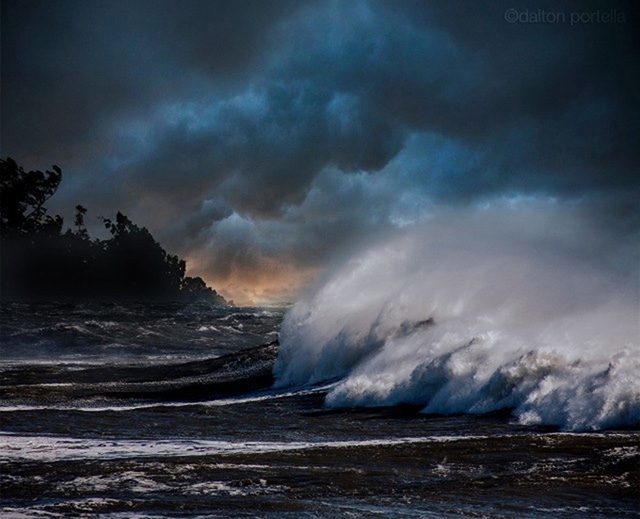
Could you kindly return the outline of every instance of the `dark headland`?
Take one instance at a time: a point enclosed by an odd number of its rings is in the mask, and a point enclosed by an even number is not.
[[[231,304],[198,277],[186,276],[186,261],[167,253],[146,228],[138,226],[119,211],[114,218],[99,217],[111,237],[107,239],[92,239],[85,225],[86,208],[77,204],[74,225],[63,232],[64,222],[62,216],[48,214],[45,204],[56,192],[62,179],[62,171],[57,165],[46,171],[26,171],[11,158],[0,159],[0,297],[6,301],[27,300],[118,301],[205,301],[222,305]]]

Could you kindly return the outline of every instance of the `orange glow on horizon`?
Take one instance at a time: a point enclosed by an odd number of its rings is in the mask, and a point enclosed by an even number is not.
[[[266,261],[260,270],[243,270],[235,267],[227,276],[221,276],[207,271],[198,265],[199,261],[188,261],[187,265],[194,265],[186,273],[191,276],[199,276],[212,288],[222,295],[227,301],[231,301],[238,306],[260,306],[295,302],[298,296],[318,275],[318,269],[310,269],[302,270],[273,260]]]

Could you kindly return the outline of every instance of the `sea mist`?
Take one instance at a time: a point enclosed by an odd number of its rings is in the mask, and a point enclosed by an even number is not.
[[[553,202],[509,202],[478,208],[441,211],[420,227],[407,230],[399,237],[369,246],[335,270],[288,311],[281,329],[281,347],[274,371],[278,386],[312,384],[334,380],[338,382],[326,397],[326,405],[334,407],[420,405],[425,413],[484,413],[510,407],[520,423],[554,425],[566,430],[592,430],[632,426],[640,423],[640,375],[638,265],[637,236],[611,225],[602,224],[584,205],[563,206]]]

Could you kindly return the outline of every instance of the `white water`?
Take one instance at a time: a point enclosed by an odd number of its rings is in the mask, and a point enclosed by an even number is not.
[[[310,388],[300,388],[290,391],[274,390],[252,394],[252,396],[223,398],[205,401],[165,402],[160,402],[133,404],[110,405],[106,406],[102,405],[88,406],[82,405],[82,401],[66,403],[62,405],[12,405],[6,406],[0,405],[0,414],[7,413],[41,411],[72,411],[93,413],[108,412],[124,412],[148,409],[197,407],[222,407],[269,401],[324,392],[336,384],[329,384]],[[64,384],[41,384],[47,386],[60,386]]]
[[[361,253],[329,276],[317,290],[299,302],[287,313],[281,331],[281,346],[274,371],[278,386],[297,385],[341,378],[325,399],[329,406],[372,406],[408,403],[422,405],[426,413],[487,412],[511,406],[520,423],[557,425],[566,430],[591,430],[640,424],[640,369],[637,235],[595,225],[580,206],[566,209],[553,204],[530,203],[439,214],[421,228]]]
[[[255,454],[322,449],[342,449],[416,444],[455,443],[475,442],[491,439],[503,439],[506,443],[518,435],[475,435],[468,432],[455,436],[449,435],[401,437],[390,437],[362,440],[312,441],[233,441],[170,439],[158,440],[110,439],[82,438],[17,434],[0,432],[0,466],[6,462],[25,461],[54,462],[64,460],[79,460],[128,459],[142,457],[181,457],[218,456],[242,454]],[[528,436],[551,442],[576,435],[573,433],[547,433]],[[615,457],[631,457],[637,455],[637,449],[610,450],[607,455]],[[608,438],[614,437],[616,433],[590,433],[594,438],[606,434]],[[242,465],[217,463],[221,467],[237,467]],[[264,467],[264,465],[244,465],[250,468]]]
[[[0,463],[22,460],[48,462],[64,460],[101,459],[125,459],[137,457],[164,456],[191,457],[209,455],[255,454],[306,450],[322,448],[344,448],[399,445],[414,443],[436,443],[483,440],[490,437],[476,435],[387,438],[367,440],[270,442],[246,441],[186,440],[181,439],[167,440],[125,440],[91,439],[0,433]]]

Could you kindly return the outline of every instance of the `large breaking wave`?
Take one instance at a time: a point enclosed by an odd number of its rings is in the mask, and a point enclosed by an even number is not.
[[[341,380],[327,395],[326,404],[333,407],[358,406],[420,405],[426,413],[484,413],[510,407],[521,424],[552,424],[568,430],[587,430],[633,426],[640,423],[640,367],[637,245],[587,222],[580,210],[534,203],[440,214],[421,228],[365,250],[328,276],[316,290],[294,305],[285,317],[280,334],[281,344],[274,371],[278,386],[311,384],[334,379]]]

